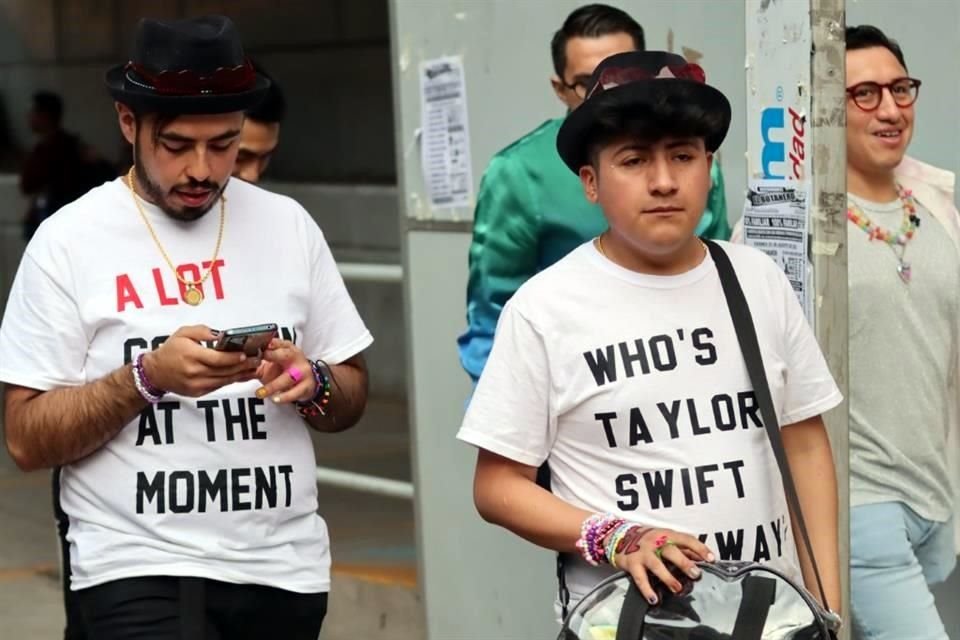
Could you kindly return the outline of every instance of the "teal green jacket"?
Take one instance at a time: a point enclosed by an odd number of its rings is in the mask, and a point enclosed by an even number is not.
[[[585,199],[580,179],[561,160],[556,150],[556,139],[563,117],[546,122],[493,157],[481,181],[474,217],[473,236],[469,254],[469,278],[467,292],[467,331],[457,339],[461,363],[474,382],[478,379],[489,354],[499,316],[505,304],[526,280],[559,260],[576,247],[603,232],[608,226],[600,208]],[[705,211],[697,229],[698,234],[711,239],[728,239],[730,235],[725,202],[723,180],[718,163],[713,162],[712,185]]]

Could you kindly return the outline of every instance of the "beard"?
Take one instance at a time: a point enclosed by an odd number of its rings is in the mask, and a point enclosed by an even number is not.
[[[176,185],[167,192],[149,176],[142,160],[139,145],[134,145],[134,164],[136,176],[145,193],[146,199],[154,204],[166,214],[175,220],[187,222],[194,221],[205,215],[221,198],[226,185],[221,186],[211,180],[199,181],[191,179],[186,184]],[[169,202],[169,196],[178,188],[202,189],[211,190],[214,194],[205,205],[198,207],[183,206],[175,207]]]

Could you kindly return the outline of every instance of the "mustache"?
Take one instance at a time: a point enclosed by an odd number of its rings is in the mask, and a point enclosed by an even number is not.
[[[198,191],[203,190],[216,191],[220,191],[220,185],[215,182],[207,180],[203,181],[190,180],[188,183],[176,185],[170,191]]]

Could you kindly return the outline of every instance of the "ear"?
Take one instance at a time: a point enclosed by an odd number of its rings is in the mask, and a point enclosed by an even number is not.
[[[566,105],[566,88],[561,79],[555,75],[550,76],[550,84],[557,98]]]
[[[123,136],[130,145],[135,145],[137,124],[133,111],[126,105],[116,101],[115,106],[118,116],[119,125]]]
[[[553,89],[553,91],[560,100],[563,100],[563,82],[558,76],[552,75],[554,76],[550,76],[550,85]]]
[[[706,156],[708,165],[708,171],[712,171],[714,159],[715,155],[714,152],[708,152],[710,151],[706,152]]]
[[[584,191],[585,196],[590,203],[596,204],[599,198],[598,193],[598,182],[599,180],[597,172],[593,165],[589,164],[581,167],[579,171],[579,175]]]

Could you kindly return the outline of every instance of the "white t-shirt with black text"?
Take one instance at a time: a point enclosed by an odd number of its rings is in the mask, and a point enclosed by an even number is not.
[[[155,246],[125,183],[119,179],[96,188],[43,223],[25,251],[0,328],[0,381],[44,391],[93,382],[154,347],[183,325],[203,324],[218,329],[277,322],[283,338],[292,339],[308,357],[334,364],[355,356],[373,341],[351,301],[320,228],[297,202],[236,179],[228,182],[222,247],[211,274],[202,286],[205,301],[193,308],[182,301],[183,289]],[[258,381],[231,385],[199,399],[168,394],[156,407],[148,407],[99,450],[62,470],[61,503],[69,518],[73,590],[123,578],[154,575],[195,576],[236,583],[263,584],[302,593],[328,591],[330,556],[326,524],[318,514],[314,453],[307,426],[291,405],[278,406],[255,397]],[[180,274],[195,281],[209,268],[219,228],[219,204],[197,222],[178,222],[146,202],[143,208]]]
[[[770,562],[799,581],[800,573],[779,472],[766,434],[714,263],[708,254],[700,265],[677,276],[652,276],[629,271],[604,258],[590,241],[527,282],[506,305],[496,332],[492,353],[476,388],[457,438],[531,467],[549,462],[553,492],[568,503],[595,512],[614,512],[634,521],[698,535],[721,559]],[[822,414],[842,400],[787,278],[767,256],[748,247],[722,243],[736,270],[753,315],[773,400],[782,426]],[[574,602],[612,571],[609,567],[592,568],[576,556],[567,568],[567,582]]]

